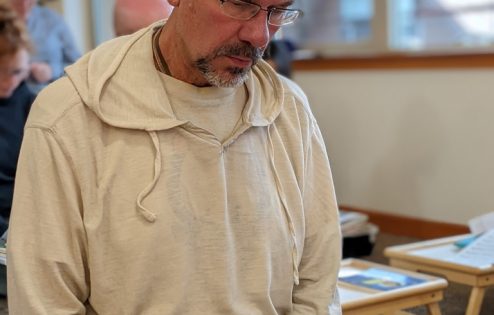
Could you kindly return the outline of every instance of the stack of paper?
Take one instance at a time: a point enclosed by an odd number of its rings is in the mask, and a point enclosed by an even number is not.
[[[448,261],[460,264],[478,268],[491,268],[494,264],[494,229],[491,229],[480,236],[456,254],[448,259]]]
[[[6,265],[6,246],[7,240],[8,230],[4,232],[4,233],[0,238],[0,264]]]
[[[494,212],[491,212],[474,218],[470,220],[469,221],[468,223],[471,233],[476,234],[484,233],[485,232],[489,230],[494,229]]]
[[[340,222],[342,234],[345,237],[349,237],[365,235],[369,235],[372,231],[371,231],[373,226],[368,221],[368,216],[364,214],[356,212],[340,210]]]
[[[5,242],[0,241],[0,264],[6,265],[6,251]]]

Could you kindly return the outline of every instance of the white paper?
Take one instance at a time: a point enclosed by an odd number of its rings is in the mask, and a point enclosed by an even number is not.
[[[364,214],[356,212],[340,210],[340,215],[339,213],[340,220],[340,224],[345,224],[351,222],[364,222],[368,220],[368,216]]]
[[[484,233],[485,232],[489,230],[494,229],[494,212],[492,212],[474,218],[470,220],[469,221],[468,223],[471,233],[476,234]]]
[[[340,222],[342,235],[345,237],[358,236],[366,235],[370,233],[368,225],[369,225],[368,220],[368,216],[364,214],[356,212],[348,211],[344,211],[340,210]]]
[[[460,264],[474,267],[479,268],[488,268],[494,265],[494,229],[485,233],[478,238],[455,255],[446,260]]]

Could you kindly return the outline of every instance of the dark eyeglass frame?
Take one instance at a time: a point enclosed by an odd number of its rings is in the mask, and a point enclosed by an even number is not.
[[[267,18],[268,24],[275,26],[282,26],[290,24],[294,22],[298,17],[303,15],[302,11],[298,9],[289,9],[273,7],[271,8],[264,8],[260,5],[255,3],[249,2],[242,0],[219,0],[221,9],[225,15],[235,19],[248,21],[257,15],[261,11],[267,11],[268,20]],[[253,9],[252,14],[248,15],[250,16],[241,17],[229,14],[225,9],[224,4],[228,2],[235,3]],[[281,20],[280,22],[276,22],[272,20],[273,12],[278,13],[282,16],[285,14],[289,14],[291,16],[285,21]]]

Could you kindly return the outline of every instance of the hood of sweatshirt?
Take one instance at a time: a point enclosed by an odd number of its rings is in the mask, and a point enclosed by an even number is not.
[[[151,131],[165,130],[186,123],[175,116],[153,60],[152,45],[152,35],[155,28],[163,26],[163,22],[158,22],[132,35],[116,38],[101,45],[81,58],[78,62],[66,68],[66,73],[85,104],[104,122],[115,127]],[[265,62],[261,60],[253,68],[245,84],[248,91],[248,100],[243,112],[243,121],[251,126],[266,126],[272,123],[279,114],[283,103],[283,85],[280,79],[273,69]]]

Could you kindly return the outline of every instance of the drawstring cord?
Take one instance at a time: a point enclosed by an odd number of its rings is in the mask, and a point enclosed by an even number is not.
[[[292,218],[288,210],[286,197],[282,189],[280,180],[277,173],[274,158],[274,147],[271,135],[271,125],[268,126],[269,156],[270,164],[273,171],[277,190],[280,196],[280,198],[288,224],[290,234],[292,243],[292,254],[293,276],[293,281],[297,286],[299,283],[299,273],[297,261],[298,254],[294,225]],[[161,173],[161,154],[160,150],[159,139],[156,132],[149,132],[155,149],[154,170],[153,181],[139,193],[137,197],[137,203],[138,211],[148,222],[155,222],[157,215],[142,205],[142,201],[146,198],[156,185]]]
[[[137,197],[137,203],[138,211],[147,221],[152,222],[156,221],[157,215],[142,205],[143,198],[144,200],[154,188],[159,178],[161,171],[161,154],[160,150],[159,139],[156,132],[154,130],[153,132],[149,132],[149,134],[153,143],[155,151],[154,168],[154,173],[152,182],[139,193]]]
[[[268,125],[268,133],[269,147],[270,163],[274,174],[277,190],[280,196],[281,201],[288,224],[290,235],[292,239],[292,245],[293,243],[292,252],[293,276],[294,283],[297,285],[299,284],[299,273],[297,261],[298,261],[297,256],[297,246],[295,232],[293,221],[290,214],[288,210],[286,198],[285,194],[281,186],[281,182],[278,176],[274,160],[274,147],[271,135],[271,126],[273,125]]]

